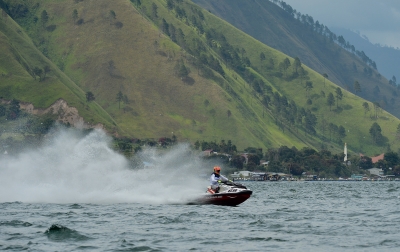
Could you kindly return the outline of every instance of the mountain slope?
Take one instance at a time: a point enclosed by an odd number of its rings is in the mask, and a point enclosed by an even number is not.
[[[234,0],[222,0],[218,1],[206,0],[193,0],[199,5],[224,19],[245,32],[264,43],[292,57],[299,57],[302,62],[321,74],[326,73],[331,81],[348,90],[374,103],[377,103],[386,110],[400,118],[400,112],[397,108],[400,103],[400,99],[397,88],[388,84],[388,80],[379,73],[361,61],[359,57],[331,41],[328,37],[319,34],[315,32],[315,23],[312,25],[303,23],[275,4],[269,1],[256,0],[252,1]],[[354,89],[354,84],[356,80],[361,86],[361,93]]]
[[[343,90],[343,97],[332,111],[322,93],[336,92],[337,86],[303,64],[304,74],[295,74],[294,66],[282,71],[280,65],[287,59],[294,65],[294,59],[260,42],[188,1],[179,2],[171,9],[164,0],[144,1],[139,6],[127,1],[78,1],[70,2],[41,0],[39,5],[30,5],[24,1],[19,1],[28,5],[29,13],[16,19],[33,40],[37,48],[50,59],[75,83],[85,92],[93,91],[97,102],[116,122],[115,130],[122,136],[145,138],[154,138],[177,135],[178,139],[191,141],[202,140],[212,141],[231,140],[241,149],[250,146],[266,148],[283,145],[301,148],[305,146],[341,151],[343,141],[349,142],[349,149],[366,153],[380,152],[382,148],[386,148],[385,141],[379,145],[374,144],[368,132],[373,122],[379,122],[387,142],[394,148],[400,147],[389,134],[395,132],[399,120],[383,111],[374,119],[364,115],[362,103],[366,101]],[[340,138],[330,136],[326,127],[328,123],[345,127],[347,135]],[[14,90],[12,94],[18,99],[31,99]],[[311,82],[314,87],[306,92],[304,82]],[[260,53],[264,53],[267,60],[260,60]],[[48,19],[43,18],[44,11],[48,14]]]
[[[254,146],[264,147],[276,144],[301,146],[308,145],[292,136],[288,136],[279,131],[277,126],[272,123],[272,119],[266,120],[261,117],[262,109],[260,104],[238,104],[231,102],[232,98],[214,81],[199,76],[192,66],[191,83],[184,82],[174,74],[175,65],[184,52],[167,38],[144,16],[137,11],[128,0],[115,4],[104,1],[85,1],[71,4],[63,2],[41,1],[41,8],[32,10],[31,15],[20,20],[33,38],[37,46],[76,83],[86,92],[93,91],[97,101],[116,121],[120,135],[142,138],[155,138],[176,135],[182,140],[211,140],[232,139],[239,147]],[[45,26],[55,25],[56,29],[50,32],[43,28],[40,19],[36,24],[28,20],[39,16],[44,9],[51,16]],[[85,20],[79,25],[74,23],[71,13],[74,9],[78,10],[79,18]],[[117,102],[116,97],[120,90],[127,99],[123,102]],[[116,14],[116,19],[110,21],[109,14],[112,9]],[[244,90],[244,95],[250,103],[251,97],[248,90]],[[17,98],[29,101],[30,98],[19,96]],[[121,22],[123,27],[117,28],[117,22]]]
[[[95,103],[89,104],[85,104],[85,93],[38,50],[27,35],[23,31],[10,17],[3,17],[0,21],[0,39],[1,43],[0,58],[0,99],[16,99],[31,103],[37,108],[46,108],[60,99],[64,99],[68,101],[68,105],[75,107],[79,110],[81,115],[85,118],[86,122],[95,124],[100,123],[109,128],[113,125],[113,120],[102,108]],[[43,69],[47,67],[47,75],[41,80],[33,73],[35,68]]]

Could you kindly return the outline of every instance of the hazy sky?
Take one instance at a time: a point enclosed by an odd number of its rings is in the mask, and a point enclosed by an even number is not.
[[[400,0],[282,0],[303,14],[307,14],[313,17],[315,22],[317,20],[330,28],[336,27],[345,28],[355,31],[359,31],[361,35],[366,35],[372,43],[377,43],[400,48]]]

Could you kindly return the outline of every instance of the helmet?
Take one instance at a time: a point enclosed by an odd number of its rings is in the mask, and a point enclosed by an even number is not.
[[[214,172],[220,172],[221,168],[219,166],[215,166],[214,168]]]

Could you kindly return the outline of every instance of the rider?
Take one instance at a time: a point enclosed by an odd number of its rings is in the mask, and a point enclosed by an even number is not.
[[[215,192],[217,193],[219,190],[219,183],[221,182],[230,181],[227,178],[220,174],[221,168],[219,166],[215,166],[214,168],[214,172],[212,174],[210,178],[211,185],[211,189]]]

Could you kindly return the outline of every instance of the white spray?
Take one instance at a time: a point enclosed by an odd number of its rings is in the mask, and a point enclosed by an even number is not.
[[[139,157],[141,166],[146,160],[146,167],[131,167],[127,158],[110,148],[111,139],[101,130],[95,130],[89,134],[84,135],[73,130],[59,130],[40,148],[23,152],[16,157],[0,157],[0,202],[12,202],[16,201],[27,202],[62,203],[109,203],[130,202],[155,204],[176,203],[182,203],[204,192],[208,182],[198,175],[212,169],[202,165],[201,160],[191,157],[189,145],[179,145],[167,151],[162,151],[155,149],[145,149]]]

